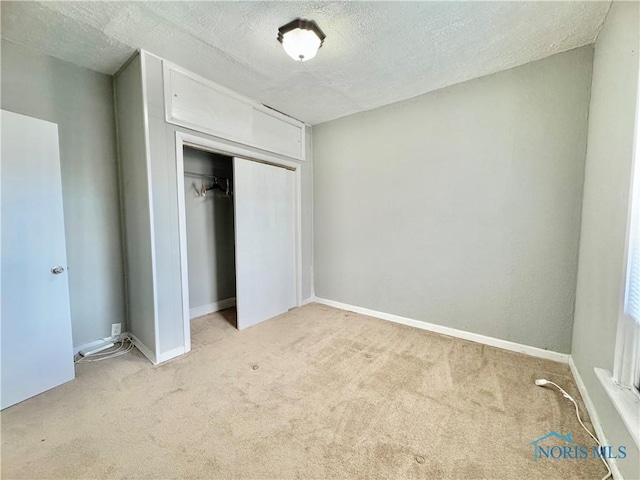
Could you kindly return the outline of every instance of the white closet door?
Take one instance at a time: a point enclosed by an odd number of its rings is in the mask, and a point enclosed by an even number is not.
[[[234,182],[236,279],[237,325],[238,329],[246,328],[283,313],[296,305],[295,278],[295,233],[294,172],[286,169],[240,158],[234,158]]]
[[[5,408],[74,378],[74,370],[64,225],[57,124],[51,123],[2,110],[1,183],[1,358],[2,363],[1,406]]]

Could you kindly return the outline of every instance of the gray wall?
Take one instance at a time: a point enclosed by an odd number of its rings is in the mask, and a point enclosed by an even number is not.
[[[235,297],[235,262],[234,211],[233,196],[228,196],[218,190],[211,190],[203,197],[198,195],[203,179],[185,174],[185,203],[189,283],[189,305],[191,309],[204,306],[222,300]],[[184,151],[184,172],[195,172],[229,179],[233,189],[233,166],[231,158],[186,147]],[[209,186],[212,182],[206,179],[205,184]]]
[[[588,46],[381,108],[314,126],[314,232],[315,293],[319,297],[560,352],[570,351],[578,248],[589,95],[593,48]]]
[[[31,51],[2,39],[1,80],[3,109],[57,123],[59,127],[59,134],[71,309],[74,345],[78,345],[110,335],[112,323],[125,323],[124,288],[122,256],[112,79],[108,76]]]
[[[595,49],[589,123],[581,238],[572,351],[572,356],[597,411],[608,442],[615,445],[627,445],[629,458],[617,462],[625,478],[640,478],[640,462],[638,450],[594,373],[594,366],[612,371],[613,367],[618,317],[623,288],[624,268],[624,256],[633,150],[636,98],[638,89],[640,4],[633,2],[614,2],[598,38]]]

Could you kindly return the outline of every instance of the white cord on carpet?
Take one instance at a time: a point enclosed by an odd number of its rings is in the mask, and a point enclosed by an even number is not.
[[[534,382],[539,386],[543,386],[548,384],[552,385],[558,389],[562,393],[564,397],[570,400],[574,405],[576,413],[577,418],[580,424],[583,428],[591,437],[595,441],[598,446],[598,449],[601,454],[600,458],[604,464],[608,472],[601,480],[605,480],[612,476],[612,473],[610,468],[604,457],[601,444],[597,438],[585,425],[581,419],[577,402],[561,387],[557,384],[551,381],[544,379],[539,379]]]

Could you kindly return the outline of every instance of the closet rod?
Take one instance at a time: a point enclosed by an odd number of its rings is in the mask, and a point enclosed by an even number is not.
[[[225,180],[228,178],[226,177],[222,177],[194,172],[184,171],[185,176],[186,175],[204,178],[216,179],[221,180]]]

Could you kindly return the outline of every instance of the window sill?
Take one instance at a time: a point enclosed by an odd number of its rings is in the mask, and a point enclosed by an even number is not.
[[[640,448],[640,397],[629,388],[620,385],[615,382],[610,372],[606,370],[598,368],[594,368],[596,375],[600,381],[623,421],[638,448]]]

